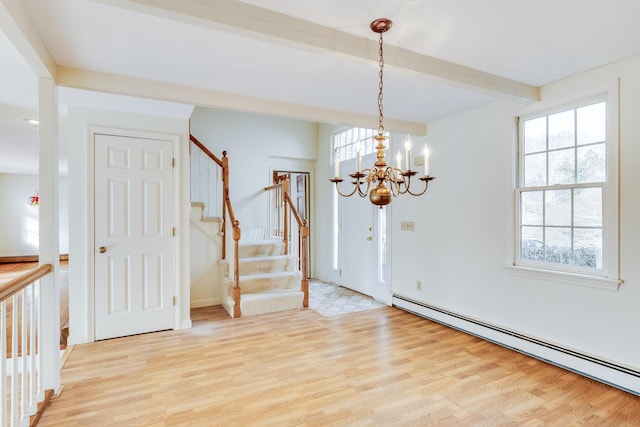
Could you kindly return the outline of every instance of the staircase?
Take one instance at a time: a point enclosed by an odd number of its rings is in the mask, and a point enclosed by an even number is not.
[[[241,311],[243,316],[260,314],[285,310],[303,308],[304,294],[300,288],[301,273],[294,270],[295,262],[294,258],[283,254],[284,246],[282,241],[274,240],[260,240],[239,243],[239,285],[242,290]],[[228,272],[228,264],[225,262],[224,287],[228,296],[223,298],[222,305],[232,317],[235,303],[232,291],[233,281]]]
[[[229,160],[224,150],[222,159],[218,157],[192,135],[190,135],[192,184],[199,183],[199,187],[191,189],[192,197],[203,197],[204,203],[193,202],[191,222],[199,231],[204,231],[202,224],[211,214],[218,217],[219,231],[204,232],[206,238],[220,243],[220,251],[215,258],[220,260],[216,265],[219,274],[208,274],[200,269],[195,272],[194,259],[199,258],[204,261],[212,259],[209,253],[203,250],[201,244],[191,250],[192,306],[201,306],[198,301],[194,301],[194,277],[208,282],[220,278],[211,295],[202,295],[202,303],[209,299],[213,302],[219,295],[218,300],[232,317],[236,317],[308,307],[308,279],[306,275],[308,263],[307,251],[309,228],[305,219],[301,218],[290,195],[288,176],[282,176],[279,183],[264,188],[262,194],[268,205],[268,227],[241,231],[240,222],[236,219],[229,193]],[[264,241],[266,228],[270,230],[267,237],[278,236]],[[205,214],[209,205],[211,213]],[[191,238],[192,246],[197,239]],[[257,235],[251,231],[260,231]]]

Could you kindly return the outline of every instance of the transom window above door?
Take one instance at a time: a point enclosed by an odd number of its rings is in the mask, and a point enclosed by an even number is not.
[[[343,161],[356,158],[357,148],[358,141],[360,144],[360,148],[362,156],[376,152],[375,147],[377,143],[373,137],[378,134],[378,130],[354,127],[333,134],[332,147],[333,156],[331,161]]]

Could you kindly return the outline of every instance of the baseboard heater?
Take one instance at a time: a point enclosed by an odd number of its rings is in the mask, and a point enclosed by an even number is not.
[[[604,383],[636,395],[640,396],[640,371],[604,360],[531,337],[434,306],[413,300],[403,296],[393,295],[392,305],[401,309],[508,348]]]

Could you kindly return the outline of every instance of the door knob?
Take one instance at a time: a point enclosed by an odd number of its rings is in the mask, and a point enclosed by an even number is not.
[[[371,237],[370,235],[368,238],[367,236],[367,241],[372,241],[373,239],[372,235]]]
[[[107,251],[106,247],[102,246],[100,247],[99,248],[99,253],[105,253]]]

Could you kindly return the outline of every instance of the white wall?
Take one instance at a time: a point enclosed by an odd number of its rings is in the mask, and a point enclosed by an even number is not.
[[[195,308],[216,305],[220,305],[224,295],[222,287],[222,268],[218,261],[221,257],[222,245],[222,240],[219,234],[221,222],[217,221],[202,221],[203,210],[200,206],[191,207],[190,234],[190,307]]]
[[[190,326],[189,303],[189,212],[190,208],[189,189],[188,120],[184,119],[148,115],[91,108],[69,107],[68,113],[69,163],[69,222],[74,225],[70,228],[69,249],[69,299],[70,333],[69,342],[73,344],[87,342],[93,340],[92,319],[93,302],[90,297],[93,280],[90,266],[93,249],[89,247],[89,237],[93,232],[90,228],[89,207],[93,199],[93,189],[89,187],[92,160],[88,149],[89,127],[93,126],[177,135],[180,139],[177,168],[179,175],[179,183],[175,194],[181,207],[177,230],[179,241],[179,260],[178,277],[180,292],[178,298],[180,302],[179,319],[174,319],[177,328]]]
[[[28,198],[34,195],[38,189],[38,175],[16,174],[0,174],[0,198],[2,202],[0,211],[0,257],[23,256],[38,255],[39,208],[28,204]],[[60,177],[59,184],[60,210],[59,215],[59,250],[61,254],[67,254],[69,249],[68,228],[68,182],[67,177]]]
[[[317,203],[316,226],[318,239],[317,237],[315,246],[316,258],[316,272],[315,277],[320,280],[327,282],[331,282],[335,277],[332,268],[332,228],[333,188],[334,184],[329,181],[333,174],[333,168],[331,164],[331,141],[333,132],[336,130],[336,126],[323,124],[319,126],[317,151],[318,157],[316,172],[317,177],[315,190]]]
[[[640,265],[638,261],[640,232],[640,57],[543,87],[541,103],[526,106],[512,102],[500,102],[429,124],[432,175],[437,177],[427,195],[417,199],[395,199],[391,207],[393,215],[391,252],[392,260],[392,284],[394,293],[517,331],[640,370],[640,344],[636,330],[640,320]],[[550,105],[569,102],[582,96],[603,91],[620,76],[620,270],[624,283],[617,292],[513,275],[505,266],[509,260],[509,246],[513,216],[514,116]],[[416,221],[416,232],[399,231],[402,220]],[[423,291],[416,291],[416,280],[422,280]]]

